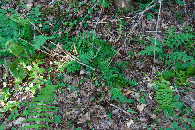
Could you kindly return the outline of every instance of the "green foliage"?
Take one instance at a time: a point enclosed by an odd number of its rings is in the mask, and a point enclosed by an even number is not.
[[[42,62],[37,62],[39,63],[34,62],[33,62],[31,67],[30,65],[30,70],[29,74],[30,72],[29,76],[31,77],[27,78],[31,81],[27,84],[29,84],[30,88],[29,90],[34,93],[35,93],[36,90],[41,87],[41,85],[45,83],[46,81],[47,80],[43,78],[43,77],[45,70],[46,69],[41,68],[37,65],[42,64],[44,63]]]
[[[8,101],[4,107],[0,110],[0,112],[5,112],[11,109],[12,108],[17,107],[18,103],[19,102],[13,101]]]
[[[127,112],[132,113],[138,113],[134,111],[135,110],[129,109],[128,108]]]
[[[160,110],[164,109],[165,110],[170,110],[173,106],[174,99],[173,96],[173,92],[175,92],[171,89],[170,88],[170,82],[163,79],[160,79],[160,81],[161,82],[157,81],[154,89],[157,91],[155,91],[156,93],[154,97],[159,104],[158,107],[157,111]]]
[[[35,49],[40,49],[40,48],[48,39],[52,39],[54,37],[50,37],[42,35],[38,35],[36,31],[34,31],[35,27],[33,26],[40,23],[41,16],[42,16],[40,12],[39,11],[39,7],[37,6],[31,10],[27,17],[22,17],[20,13],[15,13],[17,12],[10,8],[9,10],[0,9],[0,18],[1,16],[0,25],[0,56],[1,56],[5,57],[0,61],[1,64],[4,63],[4,59],[9,56],[10,57],[14,57],[14,56],[21,59],[25,57],[28,58],[28,55],[34,55]],[[28,40],[26,42],[20,39]]]
[[[153,112],[156,112],[162,110],[164,110],[164,115],[169,118],[172,117],[174,117],[177,121],[178,122],[174,121],[172,123],[172,128],[175,129],[180,129],[180,126],[179,128],[178,123],[183,124],[183,127],[187,128],[185,129],[190,129],[190,128],[184,121],[184,116],[188,116],[188,119],[186,120],[190,120],[190,118],[189,114],[185,114],[191,112],[191,109],[185,107],[184,103],[180,102],[179,103],[180,97],[180,95],[178,94],[174,96],[175,91],[174,88],[171,88],[171,85],[169,81],[166,81],[171,79],[169,78],[174,78],[175,81],[176,79],[177,84],[180,85],[184,82],[185,79],[186,82],[186,78],[184,79],[181,79],[185,77],[185,75],[183,71],[178,72],[180,71],[177,70],[177,71],[168,70],[167,73],[165,70],[164,74],[161,75],[163,76],[158,76],[155,81],[155,87],[154,85],[155,93],[154,98],[155,98],[158,104],[158,108]],[[192,124],[189,123],[193,129],[193,121]],[[166,74],[169,75],[169,74],[172,76],[165,76]],[[182,75],[180,74],[181,72],[182,74]],[[179,112],[180,114],[177,113]]]
[[[25,120],[21,121],[24,122],[33,122],[37,123],[34,125],[30,125],[23,127],[19,128],[21,129],[32,128],[48,128],[53,129],[53,128],[43,125],[37,124],[41,121],[50,122],[60,122],[60,117],[55,117],[54,115],[50,114],[47,113],[50,112],[57,112],[58,108],[58,107],[51,106],[50,104],[54,103],[54,102],[56,99],[56,97],[54,93],[55,90],[53,85],[52,85],[50,80],[49,80],[45,83],[45,87],[41,89],[40,90],[40,91],[36,97],[35,96],[30,104],[29,102],[29,105],[25,111],[24,109],[22,116],[29,116],[33,115],[38,117],[34,118],[29,118]],[[50,118],[52,119],[47,119]]]
[[[10,89],[10,88],[6,88],[2,90],[0,94],[1,94],[0,100],[4,100],[6,103],[8,99],[11,95],[9,91]]]
[[[110,92],[111,96],[112,94],[111,100],[116,100],[117,98],[119,102],[125,103],[125,102],[129,103],[133,103],[135,101],[132,99],[128,99],[122,94],[121,90],[120,90],[116,88],[112,88]]]
[[[11,114],[8,118],[8,120],[14,119],[14,121],[19,114],[18,113],[17,107],[15,107],[11,112]]]
[[[190,30],[190,28],[186,27],[186,29],[184,33],[181,33],[177,35],[175,32],[175,29],[172,27],[168,29],[164,35],[165,36],[163,40],[161,41],[157,40],[156,42],[155,53],[157,57],[158,58],[162,61],[166,63],[166,65],[168,65],[172,64],[176,67],[178,63],[183,63],[181,64],[188,63],[194,65],[195,63],[194,56],[193,58],[194,53],[192,45],[194,42],[194,34],[188,30]],[[155,42],[153,38],[150,39],[152,45],[148,46],[143,50],[140,53],[139,51],[139,55],[154,55],[154,42]]]
[[[19,129],[26,129],[33,128],[37,129],[44,128],[54,129],[50,127],[42,124],[42,122],[58,123],[62,123],[60,116],[55,115],[59,108],[51,105],[58,99],[54,93],[58,89],[65,86],[69,88],[74,92],[76,91],[74,87],[62,81],[64,78],[62,73],[58,73],[57,80],[57,84],[53,85],[51,84],[50,77],[45,78],[47,71],[49,75],[53,69],[51,67],[47,70],[41,68],[45,63],[38,59],[42,59],[45,55],[40,56],[36,52],[36,50],[43,50],[42,46],[50,40],[55,39],[54,43],[63,43],[63,51],[69,53],[71,58],[75,58],[75,60],[67,60],[59,67],[61,71],[65,71],[68,73],[73,73],[78,72],[82,69],[86,70],[86,75],[90,78],[96,78],[95,86],[99,86],[99,79],[101,84],[109,86],[110,90],[111,100],[117,100],[123,103],[133,103],[134,99],[128,99],[122,92],[121,88],[126,88],[138,85],[137,82],[130,79],[125,79],[122,73],[126,67],[124,62],[118,62],[112,63],[112,58],[115,56],[116,52],[111,45],[97,36],[94,31],[84,31],[76,36],[73,35],[64,30],[68,28],[73,32],[76,28],[78,23],[82,22],[83,26],[87,28],[86,20],[91,20],[91,15],[96,8],[88,8],[88,14],[83,18],[76,18],[72,20],[72,17],[69,18],[70,10],[65,11],[68,15],[62,18],[56,18],[59,20],[54,20],[47,22],[43,21],[44,16],[39,10],[39,5],[31,9],[25,17],[19,13],[10,8],[9,10],[0,9],[0,55],[4,60],[0,59],[0,63],[4,65],[7,71],[9,71],[15,79],[16,86],[15,91],[17,91],[17,87],[26,77],[28,81],[28,86],[25,90],[30,90],[35,96],[23,112],[21,116],[27,117],[27,119],[21,122],[33,122],[33,125],[29,125]],[[172,115],[176,109],[183,113],[185,108],[183,103],[179,101],[179,95],[174,95],[174,90],[170,88],[170,84],[169,80],[174,80],[179,85],[186,85],[186,81],[188,77],[194,75],[195,70],[194,63],[194,50],[193,46],[194,40],[194,34],[187,28],[184,33],[176,34],[174,28],[171,28],[165,33],[163,41],[158,40],[155,49],[157,58],[166,63],[166,65],[172,64],[178,69],[174,70],[168,70],[162,73],[162,77],[156,80],[155,93],[155,98],[158,104],[158,109],[155,111],[164,110],[164,114],[168,117]],[[11,95],[10,88],[6,88],[1,91],[0,100],[4,101],[6,105],[1,110],[1,112],[6,112],[12,110],[8,118],[10,120],[15,119],[19,116],[17,107],[19,103],[14,101],[8,101]],[[151,38],[152,45],[148,46],[138,54],[145,55],[154,55],[154,39]],[[109,7],[109,0],[93,0],[92,3],[99,5],[97,6]],[[42,26],[41,31],[45,33],[51,31],[56,32],[60,30],[62,34],[57,33],[52,36],[46,35],[39,32],[38,26]],[[69,7],[76,13],[78,12],[77,5],[80,7],[85,3],[80,2],[78,3],[74,3]],[[121,19],[118,30],[122,30],[126,23]],[[147,94],[145,94],[140,99],[141,103],[146,103]],[[55,44],[47,44],[51,50],[56,49]],[[188,121],[194,128],[194,121],[188,117]],[[173,122],[172,128],[178,128],[178,122]],[[141,2],[143,6],[152,0],[146,0]],[[152,19],[152,15],[148,13],[147,17],[148,21]],[[137,113],[129,108],[126,112],[133,113]],[[59,1],[53,6],[58,7],[61,1]],[[85,65],[91,66],[96,71],[91,71],[92,70]],[[51,29],[49,25],[51,23],[55,26]],[[133,59],[133,52],[131,52],[129,56]],[[67,123],[71,127],[73,126],[71,121]],[[112,113],[110,113],[108,118],[111,118]],[[102,92],[99,100],[103,97]],[[5,127],[1,124],[0,129]],[[57,11],[56,7],[53,11]],[[10,57],[8,61],[7,57]]]
[[[92,0],[92,2],[94,5],[96,1],[97,3],[97,5],[101,6],[102,4],[104,8],[109,7],[109,0]]]
[[[113,57],[116,52],[110,45],[103,40],[99,39],[94,33],[93,31],[89,32],[90,31],[86,31],[74,38],[63,46],[64,50],[68,50],[76,55],[77,55],[81,62],[94,68],[96,68],[97,72],[101,75],[103,82],[105,82],[110,88],[114,87],[118,87],[118,86],[123,88],[126,87],[133,86],[137,85],[137,82],[133,81],[130,79],[128,80],[121,76],[119,71],[118,71],[117,67],[120,68],[123,66],[122,68],[125,69],[125,67],[122,62],[120,63],[116,63],[116,67],[115,67],[108,66],[112,57]],[[67,74],[68,73],[73,73],[80,70],[84,68],[84,66],[82,66],[78,63],[70,60],[62,64],[64,65],[59,69],[62,71],[66,69]],[[117,97],[118,99],[119,97],[119,101],[126,102],[130,102],[132,101],[127,101],[124,96],[120,93]],[[92,70],[86,67],[85,68],[88,72]],[[111,95],[113,94],[112,92],[113,90],[110,91]],[[116,97],[115,95],[113,99],[113,100],[117,98]]]
[[[17,62],[18,61],[12,62],[9,60],[5,60],[4,63],[4,65],[7,71],[9,71],[15,79],[17,84],[21,83],[24,78],[26,77],[28,72],[25,70],[24,69],[23,65],[22,64]]]

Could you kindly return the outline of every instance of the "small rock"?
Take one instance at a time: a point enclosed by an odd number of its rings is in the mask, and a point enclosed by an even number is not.
[[[16,124],[14,125],[22,124],[24,122],[20,122],[26,119],[22,117],[20,117],[12,123]]]
[[[140,112],[144,110],[144,107],[147,105],[143,104],[139,104],[141,105],[137,105],[137,108]]]
[[[126,123],[127,127],[130,128],[130,126],[134,124],[134,121],[131,119],[130,121]]]
[[[80,71],[80,75],[81,75],[85,74],[85,70],[83,69],[81,70]]]

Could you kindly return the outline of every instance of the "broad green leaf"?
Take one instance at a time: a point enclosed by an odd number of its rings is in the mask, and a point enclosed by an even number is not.
[[[179,95],[178,94],[174,96],[174,99],[177,101],[179,101]]]
[[[13,126],[11,129],[12,130],[16,130]]]
[[[13,77],[20,80],[20,81],[24,79],[27,75],[27,71],[26,70],[25,71],[23,67],[16,63],[11,63],[9,67],[10,69],[10,71]]]
[[[174,102],[173,105],[176,109],[182,110],[184,106],[184,103],[178,102]]]
[[[184,1],[178,0],[176,2],[176,3],[182,6],[184,6]]]
[[[149,13],[147,13],[147,20],[151,20],[150,21],[152,20],[152,15]]]
[[[128,99],[127,102],[129,103],[133,103],[134,101],[134,99]]]
[[[111,119],[112,115],[112,114],[111,112],[108,116],[108,119]]]
[[[179,128],[178,127],[178,122],[174,121],[172,124],[172,128],[175,129]]]
[[[54,115],[54,121],[57,123],[62,123],[61,118],[61,117],[56,115],[55,117]]]
[[[146,102],[144,98],[142,97],[141,96],[140,101],[145,104],[146,104]]]
[[[1,125],[0,126],[0,130],[4,130],[4,124],[3,124]]]
[[[134,111],[135,110],[129,109],[128,108],[127,112],[132,113],[138,113]]]

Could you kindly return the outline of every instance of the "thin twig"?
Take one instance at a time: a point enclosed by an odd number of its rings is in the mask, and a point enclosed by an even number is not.
[[[184,10],[186,14],[187,12],[186,8],[186,4],[185,0],[183,0],[184,4]]]
[[[160,0],[158,1],[160,5],[158,15],[156,28],[156,32],[154,46],[154,56],[153,61],[155,65],[155,57],[156,59],[155,54],[156,43],[158,32],[157,34],[158,30],[158,26],[160,18],[161,10],[162,4],[162,0]],[[152,76],[153,78],[153,73],[154,73],[152,70]],[[154,65],[153,66],[154,68]]]
[[[151,5],[154,2],[154,0],[147,6],[146,9],[143,11],[142,12],[138,13],[139,15],[141,15],[139,18],[138,22],[134,24],[134,26],[132,27],[132,30],[134,30],[140,22],[145,12],[146,12],[152,8],[156,6],[157,2],[155,4]],[[151,5],[151,6],[150,5]]]
[[[145,31],[148,33],[158,33],[156,32],[161,33],[161,31],[160,31]]]
[[[132,115],[119,107],[118,107],[113,104],[109,104],[112,106],[120,110],[124,113],[130,116],[132,116]]]
[[[71,55],[64,56],[60,54],[55,54],[53,55],[47,52],[40,49],[37,50],[41,50],[40,51],[47,54],[53,57],[53,56],[57,55],[61,57],[69,59],[78,63],[91,69],[94,71],[96,70],[94,68],[83,63],[79,61],[78,61],[70,56]],[[21,38],[18,38],[21,40],[31,45],[31,46],[35,46],[33,45],[27,41]]]
[[[34,46],[34,45],[27,41],[19,37],[19,39],[27,43],[32,46]],[[47,52],[40,49],[37,50],[41,50],[40,51],[51,56],[53,56],[53,55]]]
[[[146,7],[146,9],[145,10],[137,14],[141,15],[137,23],[135,23],[128,35],[127,34],[123,45],[120,47],[112,58],[110,62],[107,66],[108,67],[111,63],[116,55],[126,44],[127,39],[129,35],[133,33],[135,28],[137,27],[140,22],[142,17],[143,17],[143,14],[149,10],[157,5],[157,1],[155,4],[151,5],[154,1],[154,0]]]
[[[56,53],[56,54],[53,56],[58,55],[62,57],[64,57],[76,62],[89,68],[93,70],[93,71],[96,70],[92,67],[81,62],[77,60],[76,59],[73,55],[69,54],[66,52],[65,53],[67,56],[60,55]],[[28,19],[28,18],[26,19],[34,26],[41,35],[43,35],[43,34],[39,28],[37,27],[36,26],[36,25],[29,20]],[[54,43],[55,42],[49,41],[56,46],[58,45]],[[59,48],[63,50],[64,49],[60,46],[58,46]],[[42,46],[43,47],[46,49],[46,47]],[[43,52],[45,51],[40,50]],[[45,53],[49,54],[46,52],[45,52]],[[29,43],[28,41],[27,43]],[[30,45],[32,45],[31,43]],[[49,50],[48,48],[47,50]]]

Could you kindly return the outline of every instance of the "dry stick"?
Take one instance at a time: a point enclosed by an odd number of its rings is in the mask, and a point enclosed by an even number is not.
[[[151,78],[151,79],[155,79],[157,76],[162,75],[162,73],[168,70],[168,68],[169,68],[173,65],[168,66],[165,70],[164,70],[158,74]]]
[[[158,15],[156,28],[156,32],[154,46],[154,56],[153,63],[154,61],[153,67],[154,69],[155,60],[156,56],[155,58],[155,50],[157,37],[158,31],[158,26],[160,18],[161,10],[162,0],[160,0],[158,1],[160,5]],[[153,76],[154,70],[152,68],[152,78]]]
[[[154,33],[158,32],[161,33],[161,31],[145,31],[148,33]]]
[[[34,45],[27,41],[19,37],[19,39],[27,43],[32,46],[34,46]],[[48,54],[48,55],[52,56],[54,55],[50,54],[47,52],[40,49],[37,49],[44,53]]]
[[[130,116],[133,116],[127,112],[119,107],[118,107],[113,104],[109,104],[112,106],[120,110],[126,114]]]
[[[91,9],[91,10],[96,7],[96,6],[99,1],[99,0],[95,3],[95,4]],[[82,21],[82,24],[84,20],[88,14],[86,15],[85,16]]]
[[[99,16],[97,21],[96,22],[94,30],[95,35],[96,34],[96,30],[95,30],[97,26],[97,24],[101,23],[98,21],[100,21],[100,17],[101,15],[104,2],[104,0],[103,0],[103,4],[102,4]],[[94,41],[94,36],[93,39]]]
[[[93,70],[94,71],[96,70],[92,67],[81,62],[76,60],[75,57],[70,54],[69,54],[65,52],[65,54],[68,56],[64,56],[60,54],[60,55],[56,53],[56,55],[58,55],[62,57],[67,58],[78,63],[87,67]],[[37,28],[35,24],[28,20],[28,17],[27,19],[37,30],[42,36],[43,34],[38,27]],[[56,44],[51,41],[50,42],[56,46],[58,45]],[[63,49],[60,45],[59,48],[63,50]],[[43,47],[46,49],[46,47],[42,46]],[[48,47],[47,50],[49,50]],[[28,43],[28,42],[27,41],[27,43]],[[32,44],[31,43],[31,45],[32,45]],[[73,57],[75,58],[72,58]]]
[[[145,10],[137,14],[141,15],[138,21],[132,28],[132,30],[134,30],[140,22],[143,16],[143,14],[152,8],[156,6],[157,2],[151,6],[150,5],[155,1],[153,0],[146,8]]]
[[[71,58],[71,56],[70,55],[64,56],[60,54],[58,54],[58,56],[69,59],[76,62],[89,68],[93,70],[96,70],[90,66],[87,65],[83,63],[76,60],[77,59]],[[54,55],[53,55],[47,52],[40,49],[37,50],[41,50],[40,51],[47,54],[51,56],[56,56]],[[33,45],[27,41],[21,38],[18,38],[21,40],[31,45],[31,46],[35,46]]]
[[[107,68],[111,63],[118,52],[124,47],[125,44],[126,44],[126,41],[127,41],[127,37],[134,32],[133,31],[138,25],[140,23],[141,19],[143,17],[143,15],[147,11],[154,7],[157,5],[157,2],[155,4],[151,5],[154,2],[154,0],[148,5],[145,10],[137,14],[141,15],[137,23],[132,27],[132,29],[131,29],[130,33],[126,37],[123,45],[120,47],[112,58],[109,64],[107,65]],[[151,6],[149,6],[150,4]],[[149,6],[149,7],[148,6]]]
[[[98,22],[99,24],[100,15],[101,15],[104,2],[104,0],[103,0],[103,4],[102,4],[99,16],[97,21],[96,22],[94,29],[94,34],[96,34],[96,30],[95,30],[97,26]],[[94,46],[92,42],[91,46],[92,44],[92,48],[94,48]],[[93,53],[91,49],[91,55]],[[93,41],[94,41],[94,35],[93,37]],[[100,0],[98,0],[98,1],[99,1]],[[96,2],[96,4],[97,4],[97,3]],[[93,7],[92,6],[92,8],[93,8]],[[96,49],[97,49],[97,48],[96,47]]]
[[[185,0],[183,0],[185,9],[185,13],[187,13],[186,7],[186,3]]]

